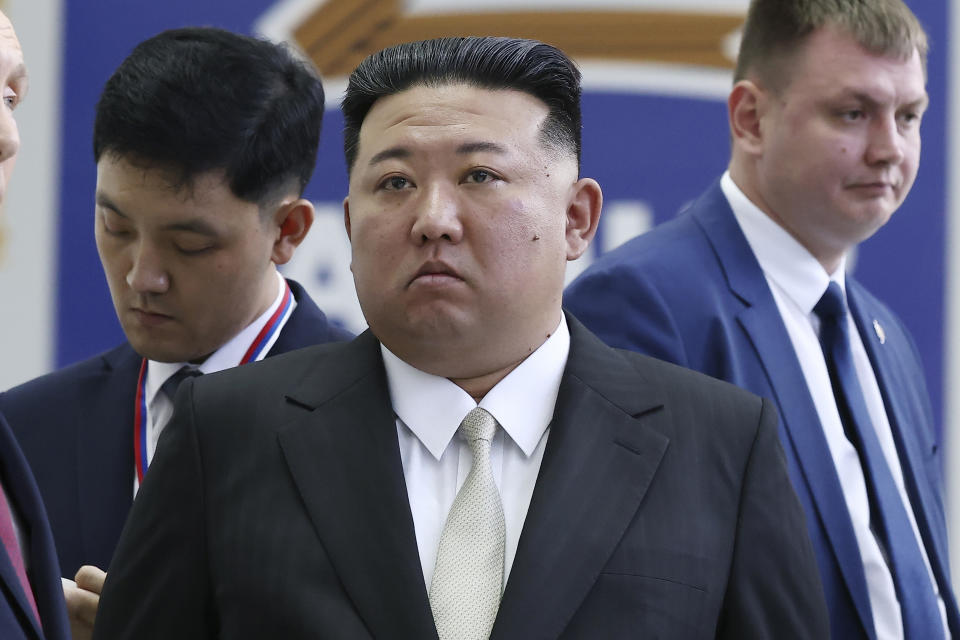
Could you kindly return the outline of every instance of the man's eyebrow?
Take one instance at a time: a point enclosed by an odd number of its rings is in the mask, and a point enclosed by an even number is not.
[[[457,154],[467,154],[481,152],[487,152],[501,154],[507,154],[508,152],[507,148],[502,145],[493,142],[485,141],[479,141],[477,142],[471,142],[460,145],[457,149]]]
[[[172,231],[184,231],[213,237],[219,235],[218,230],[204,220],[194,219],[181,222],[172,223],[165,226],[163,230]],[[101,192],[97,192],[95,197],[97,205],[111,210],[122,218],[129,219],[129,216],[122,211],[107,195]]]
[[[463,155],[484,152],[500,154],[508,154],[507,147],[497,143],[488,141],[465,142],[456,148],[456,153]],[[379,152],[372,156],[369,162],[371,166],[390,159],[405,159],[410,157],[413,153],[408,148],[400,146],[389,148]]]
[[[95,201],[96,205],[102,207],[110,209],[118,215],[125,218],[129,217],[105,194],[98,190],[95,194]]]
[[[165,230],[174,231],[182,231],[194,233],[207,236],[214,237],[219,235],[218,231],[208,223],[202,220],[195,219],[187,221],[170,224],[164,227]]]
[[[856,100],[872,107],[876,106],[881,103],[868,93],[859,91],[851,91],[848,95]],[[922,96],[905,104],[904,106],[915,109],[925,109],[929,103],[929,96],[925,91]]]
[[[392,159],[404,159],[409,157],[412,155],[410,150],[404,147],[391,147],[375,154],[370,160],[368,164],[372,166],[381,162]]]
[[[10,71],[9,77],[17,79],[26,78],[28,75],[26,66],[24,62],[20,62]]]
[[[925,110],[929,105],[930,100],[928,95],[925,91],[924,94],[919,98],[907,104],[908,107],[918,110]]]

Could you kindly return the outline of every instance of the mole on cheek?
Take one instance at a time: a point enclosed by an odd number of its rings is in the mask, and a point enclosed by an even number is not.
[[[537,241],[540,239],[540,235],[539,234],[535,234],[532,239],[532,241]]]

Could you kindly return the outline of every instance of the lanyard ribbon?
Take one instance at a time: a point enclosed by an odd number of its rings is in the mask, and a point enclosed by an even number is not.
[[[147,453],[147,414],[146,395],[147,359],[143,358],[138,377],[135,405],[134,450],[136,472],[138,483],[142,483],[149,464]],[[290,312],[292,305],[292,293],[288,284],[284,282],[285,291],[281,303],[255,338],[240,361],[238,366],[260,359],[266,347],[277,333]]]

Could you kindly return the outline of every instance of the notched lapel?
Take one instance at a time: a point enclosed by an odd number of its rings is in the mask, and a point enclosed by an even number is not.
[[[694,213],[724,272],[729,289],[745,305],[736,317],[749,341],[754,347],[778,406],[785,449],[792,449],[824,526],[829,541],[864,628],[872,630],[873,624],[865,578],[854,533],[835,467],[812,398],[806,390],[805,378],[763,273],[719,185],[715,184]]]
[[[40,533],[40,526],[34,533],[31,529],[32,524],[40,522],[45,516],[39,496],[35,490],[28,489],[29,480],[23,476],[28,473],[27,463],[16,449],[16,444],[12,432],[0,418],[0,477],[10,508],[18,512],[29,541],[31,533],[37,536],[36,544],[39,548],[43,543]],[[31,637],[43,638],[39,623],[33,613],[15,570],[5,550],[0,545],[0,591],[5,591],[11,608],[19,608],[21,617],[30,621]],[[36,572],[38,581],[43,581],[48,567],[39,566]],[[41,602],[39,590],[35,588],[35,597],[39,606]],[[31,562],[38,559],[31,554]]]
[[[79,385],[76,392],[86,398],[86,402],[76,402],[83,410],[76,415],[77,463],[77,493],[79,502],[80,528],[83,555],[87,562],[99,562],[106,569],[133,501],[134,460],[133,451],[134,409],[138,375],[141,359],[128,344],[105,358],[103,370]]]
[[[595,582],[638,510],[670,441],[660,430],[652,428],[664,413],[648,396],[629,410],[607,399],[629,388],[634,401],[644,396],[642,379],[608,347],[591,345],[588,351],[581,348],[587,334],[591,342],[597,340],[573,320],[570,363],[562,382],[544,458],[491,638],[555,637],[560,635]],[[593,375],[602,377],[599,392]],[[608,380],[622,389],[605,388]],[[571,372],[579,369],[589,382]]]
[[[835,466],[813,400],[806,387],[805,379],[788,334],[781,322],[771,323],[770,318],[779,318],[779,312],[771,295],[768,291],[766,296],[756,298],[754,305],[741,312],[738,319],[756,350],[774,394],[783,428],[789,441],[783,443],[786,449],[789,445],[796,456],[806,485],[812,495],[828,539],[864,629],[872,629],[874,625],[859,549]]]
[[[281,447],[310,518],[338,576],[373,637],[436,638],[422,572],[400,459],[395,423],[382,366],[378,361],[365,378],[361,377],[344,390],[328,398],[307,415],[278,434]],[[301,393],[295,404],[304,406]]]

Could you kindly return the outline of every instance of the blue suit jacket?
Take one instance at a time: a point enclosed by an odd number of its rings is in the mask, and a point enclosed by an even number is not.
[[[860,555],[839,482],[817,414],[786,329],[760,267],[717,182],[684,213],[602,257],[570,285],[565,294],[565,306],[609,344],[646,353],[718,377],[775,400],[780,418],[780,433],[793,483],[804,507],[831,615],[832,637],[845,639],[876,637]],[[948,610],[949,625],[955,638],[960,635],[960,619],[950,585],[939,453],[927,391],[916,348],[899,319],[852,278],[847,278],[848,301],[875,372],[899,452],[906,484],[928,554]],[[883,329],[883,341],[874,327],[875,322]]]
[[[33,470],[49,514],[63,575],[71,578],[83,563],[107,568],[132,503],[134,480],[133,432],[136,386],[141,359],[127,342],[120,346],[90,359],[28,382],[0,395],[0,409],[6,416]],[[297,306],[268,354],[270,356],[318,343],[350,339],[352,335],[332,325],[299,284],[289,281]]]
[[[29,468],[4,418],[0,414],[0,477],[9,499],[19,516],[22,529],[27,538],[28,574],[42,622],[43,631],[38,627],[15,572],[5,553],[0,550],[0,638],[7,640],[32,639],[70,639],[70,634],[54,542],[40,495]]]

